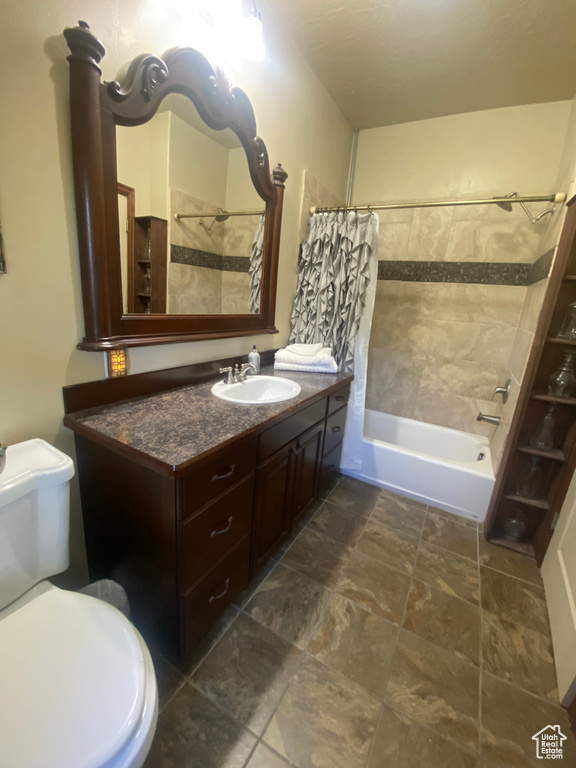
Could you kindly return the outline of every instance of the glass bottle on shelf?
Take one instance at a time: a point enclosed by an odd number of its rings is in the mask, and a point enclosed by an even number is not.
[[[570,340],[576,340],[576,301],[568,305],[563,323],[561,328],[557,335],[558,338]]]
[[[518,495],[527,498],[537,498],[541,486],[542,472],[541,462],[539,456],[530,456],[529,461],[522,466],[518,476],[516,491]]]
[[[506,538],[512,541],[518,542],[524,539],[526,530],[526,514],[520,509],[516,508],[512,512],[504,524],[505,539]]]
[[[148,264],[144,273],[144,292],[149,295],[151,291],[151,269]]]
[[[562,398],[569,398],[576,390],[576,376],[573,369],[574,361],[576,353],[571,350],[564,350],[564,359],[561,365],[548,379],[548,394],[554,396]]]
[[[532,436],[529,442],[532,447],[542,451],[552,451],[554,446],[554,437],[555,419],[554,412],[557,405],[553,403],[548,406],[547,411],[539,428]]]

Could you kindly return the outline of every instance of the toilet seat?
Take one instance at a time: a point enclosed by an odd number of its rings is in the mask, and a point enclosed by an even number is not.
[[[52,587],[4,616],[0,613],[0,764],[4,768],[110,768],[134,764],[124,758],[133,751],[131,742],[148,739],[142,728],[143,719],[155,721],[156,711],[151,713],[151,692],[146,690],[150,674],[149,656],[136,630],[118,610],[98,599]]]

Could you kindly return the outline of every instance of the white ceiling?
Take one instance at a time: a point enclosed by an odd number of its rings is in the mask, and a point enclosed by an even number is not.
[[[267,0],[267,4],[286,26],[294,41],[353,127],[368,128],[485,109],[570,99],[576,93],[576,0]]]

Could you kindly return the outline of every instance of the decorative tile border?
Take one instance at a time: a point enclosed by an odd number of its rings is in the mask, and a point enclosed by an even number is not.
[[[530,285],[548,276],[554,253],[553,248],[532,264],[522,263],[488,262],[414,261],[378,261],[378,280],[396,280],[410,282],[426,282],[526,286]]]
[[[248,257],[236,256],[229,256],[198,250],[183,246],[170,245],[170,262],[184,264],[191,266],[203,267],[222,271],[246,273],[249,273],[250,260]]]

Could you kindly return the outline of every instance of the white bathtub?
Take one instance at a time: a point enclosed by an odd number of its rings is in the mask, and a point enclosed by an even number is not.
[[[494,483],[494,477],[488,440],[484,437],[367,409],[365,417],[364,438],[362,446],[362,468],[359,472],[342,469],[344,473],[468,518],[480,521],[484,520]],[[484,454],[484,459],[478,460],[479,454]]]

